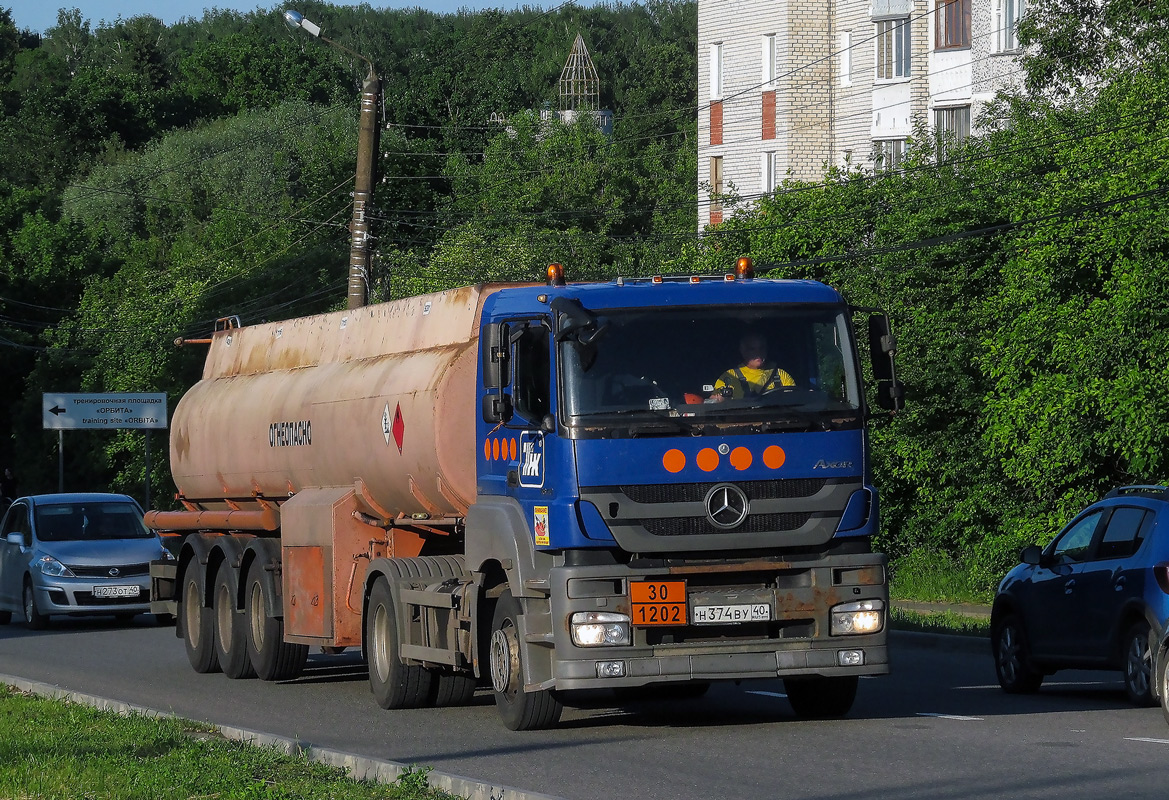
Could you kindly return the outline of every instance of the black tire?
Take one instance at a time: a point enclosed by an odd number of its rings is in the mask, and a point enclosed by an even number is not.
[[[519,634],[520,605],[508,590],[499,597],[494,611],[489,648],[490,671],[497,709],[506,727],[514,731],[543,729],[559,722],[563,707],[550,690],[524,691],[523,665]]]
[[[11,619],[11,611],[0,611],[0,625],[6,625],[10,623]]]
[[[197,561],[192,561],[184,574],[179,608],[178,623],[190,664],[195,671],[202,674],[218,672],[220,668],[214,644],[214,609],[203,606],[203,582],[201,578],[201,568]]]
[[[854,703],[859,681],[857,676],[840,676],[833,677],[793,678],[784,680],[785,690],[790,704],[798,717],[805,719],[821,719],[841,717],[848,713]]]
[[[1163,651],[1162,650],[1158,669],[1160,702],[1165,720],[1169,724],[1169,652]]]
[[[433,673],[424,667],[404,664],[399,655],[397,618],[389,585],[384,577],[379,577],[372,586],[366,617],[365,640],[371,690],[379,706],[385,709],[416,708],[428,706],[431,700]]]
[[[1139,621],[1128,628],[1122,641],[1123,670],[1126,693],[1130,701],[1135,705],[1143,707],[1156,705],[1156,697],[1154,691],[1154,676],[1153,655],[1155,651],[1151,643],[1151,628],[1145,621]]]
[[[1001,688],[1008,694],[1025,694],[1037,692],[1043,682],[1044,674],[1032,667],[1029,646],[1020,619],[1013,614],[1008,614],[992,626],[992,645],[996,674]]]
[[[432,669],[433,695],[431,704],[437,707],[450,707],[466,705],[473,699],[477,684],[476,678],[472,675],[463,673],[456,673],[448,670]]]
[[[234,570],[227,564],[223,562],[217,572],[212,595],[215,624],[214,646],[217,659],[224,674],[230,679],[243,679],[256,677],[256,672],[248,655],[247,640],[247,627],[244,614],[236,608],[237,580]]]
[[[267,616],[267,586],[258,573],[252,571],[247,579],[244,616],[246,623],[245,645],[249,660],[259,678],[265,681],[292,680],[301,674],[307,660],[309,645],[284,642],[284,618]]]
[[[36,603],[35,594],[30,580],[26,580],[24,584],[23,595],[23,599],[24,619],[26,627],[31,630],[43,630],[47,628],[49,623],[49,616],[40,612]]]

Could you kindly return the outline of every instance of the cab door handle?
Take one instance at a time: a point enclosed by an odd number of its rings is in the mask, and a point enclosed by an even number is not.
[[[1076,582],[1074,578],[1068,580],[1065,584],[1065,595],[1068,595],[1072,594]]]
[[[1126,582],[1126,577],[1122,576],[1115,581],[1114,586],[1114,591],[1120,591],[1124,589]]]

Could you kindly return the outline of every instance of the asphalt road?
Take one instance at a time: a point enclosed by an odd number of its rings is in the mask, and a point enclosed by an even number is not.
[[[863,680],[853,712],[843,721],[798,721],[791,712],[780,681],[717,685],[701,700],[616,705],[610,696],[597,697],[587,708],[569,708],[555,730],[519,734],[500,725],[490,695],[481,690],[471,707],[384,712],[369,695],[366,670],[357,655],[313,655],[301,679],[277,684],[192,673],[173,628],[160,628],[143,619],[123,626],[107,620],[55,620],[51,630],[33,633],[16,624],[0,627],[0,672],[204,721],[292,737],[318,745],[576,800],[710,800],[740,798],[973,800],[977,798],[1163,798],[1169,795],[1169,730],[1158,708],[1138,709],[1127,705],[1118,674],[1083,672],[1056,674],[1035,697],[1008,697],[997,688],[989,652],[928,646],[937,640],[894,634],[893,675]]]

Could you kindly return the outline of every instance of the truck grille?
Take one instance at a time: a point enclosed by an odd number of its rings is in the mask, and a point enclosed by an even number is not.
[[[663,503],[702,502],[715,483],[684,483],[680,484],[652,484],[619,486],[618,490],[634,502],[648,504]],[[800,478],[765,481],[748,481],[736,483],[751,500],[803,498],[815,495],[829,482],[826,478]]]
[[[811,513],[750,514],[742,524],[731,530],[722,529],[715,526],[705,517],[689,517],[642,519],[631,521],[644,527],[646,531],[655,536],[688,536],[736,533],[757,533],[795,530],[803,526],[812,517]]]

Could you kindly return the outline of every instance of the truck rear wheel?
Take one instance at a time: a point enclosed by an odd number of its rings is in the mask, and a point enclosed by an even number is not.
[[[236,610],[237,582],[235,571],[225,562],[218,569],[213,591],[213,608],[215,619],[215,634],[214,641],[216,656],[225,675],[233,679],[253,678],[257,675],[248,656],[244,615]]]
[[[854,702],[859,681],[857,676],[842,676],[784,679],[784,685],[789,701],[797,716],[806,719],[820,719],[844,716],[850,709]]]
[[[449,707],[465,705],[473,698],[477,683],[476,678],[472,675],[457,673],[446,670],[432,669],[434,687],[433,692],[433,705],[440,707]]]
[[[498,598],[494,614],[489,649],[490,668],[497,709],[506,727],[516,731],[546,728],[559,721],[563,707],[550,690],[527,692],[524,688],[522,653],[519,634],[520,605],[508,590]]]
[[[390,588],[386,579],[378,577],[372,588],[366,618],[366,644],[371,690],[379,706],[385,709],[413,708],[430,705],[433,674],[421,666],[403,664],[399,654],[398,627]]]
[[[265,681],[290,680],[300,675],[306,662],[309,649],[308,645],[284,642],[284,626],[282,618],[267,616],[267,589],[260,575],[253,572],[248,576],[244,616],[246,623],[246,651],[250,662],[259,678]]]
[[[213,610],[203,606],[203,584],[200,567],[198,561],[192,561],[184,573],[179,621],[188,659],[193,669],[198,673],[210,673],[219,671],[219,663],[213,642],[214,632],[214,619]]]

